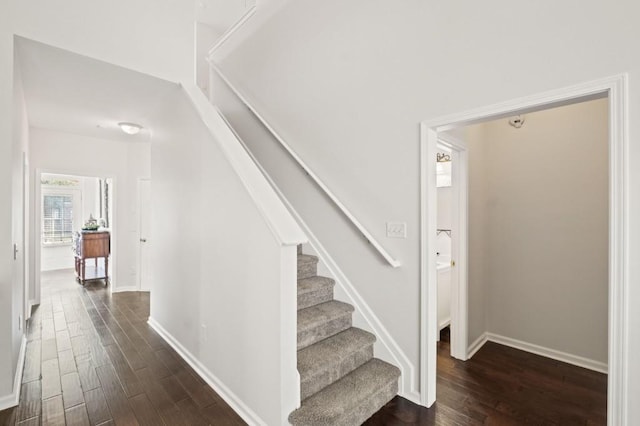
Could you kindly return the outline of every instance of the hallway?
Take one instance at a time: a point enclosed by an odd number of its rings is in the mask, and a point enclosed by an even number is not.
[[[110,295],[102,280],[88,281],[85,288],[75,282],[73,269],[42,273],[42,304],[34,309],[27,334],[27,345],[20,406],[0,412],[0,425],[111,425],[115,424],[138,425],[245,425],[235,413],[146,323],[149,313],[149,292],[129,292]]]

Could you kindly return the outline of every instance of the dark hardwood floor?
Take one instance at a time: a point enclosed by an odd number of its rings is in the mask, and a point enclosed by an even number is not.
[[[437,402],[429,409],[417,405],[401,397],[396,397],[364,424],[368,426],[435,425],[606,425],[607,375],[599,373],[490,342],[486,344],[467,362],[458,361],[450,357],[448,328],[441,333],[441,341],[438,346]]]
[[[146,323],[149,313],[149,293],[132,292],[110,295],[102,281],[91,281],[83,288],[74,281],[73,270],[43,274],[42,304],[36,308],[30,321],[20,406],[0,412],[0,425],[216,425],[231,426],[245,424],[236,414]],[[462,362],[450,358],[448,336],[445,330],[438,348],[438,401],[428,410],[397,396],[364,424],[369,426],[380,425],[606,425],[607,379],[605,375],[492,343],[487,343],[470,361]]]
[[[19,406],[0,412],[0,425],[168,425],[245,425],[242,420],[181,358],[146,322],[149,314],[149,293],[133,292],[110,295],[102,280],[88,282],[84,288],[75,282],[73,270],[42,273],[42,304],[35,308],[28,329],[28,339],[20,402]]]

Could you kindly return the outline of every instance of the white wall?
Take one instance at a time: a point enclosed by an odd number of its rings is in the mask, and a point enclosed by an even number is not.
[[[158,3],[150,0],[117,0],[103,6],[81,0],[61,1],[50,1],[38,0],[26,3],[18,0],[9,0],[4,8],[11,18],[10,25],[6,26],[4,31],[65,49],[77,53],[171,81],[192,81],[195,71],[193,58],[195,6],[193,2],[175,1],[171,0]]]
[[[469,270],[471,283],[475,274],[484,273],[486,298],[470,300],[470,310],[482,303],[488,314],[486,328],[491,333],[578,356],[601,363],[607,364],[608,279],[608,99],[603,99],[529,114],[522,128],[514,129],[504,119],[482,124],[467,142],[476,149],[485,151],[481,170],[473,169],[468,177],[470,181],[484,181],[486,192],[479,203],[473,205],[469,212],[470,228],[482,227],[487,229],[483,239],[474,241],[469,250],[470,259],[479,253],[488,253],[486,270]],[[485,223],[477,223],[475,217],[486,217]]]
[[[140,142],[131,143],[124,138],[120,141],[96,139],[72,134],[36,128],[31,128],[30,136],[31,150],[31,175],[34,182],[40,182],[36,175],[37,171],[86,176],[114,177],[114,191],[116,203],[112,236],[112,249],[116,256],[115,275],[117,281],[112,282],[114,291],[137,287],[138,251],[139,245],[137,232],[139,224],[137,218],[137,178],[150,176],[150,143]],[[39,236],[39,224],[35,222],[35,214],[31,215],[32,236]],[[40,268],[36,264],[35,252],[32,253],[31,271],[34,275]],[[32,187],[31,212],[35,213],[35,187]],[[35,295],[35,280],[31,280],[32,290]]]
[[[419,148],[418,122],[438,117],[625,72],[629,73],[629,133],[631,142],[640,132],[640,58],[627,53],[634,50],[640,31],[634,20],[638,5],[630,0],[617,2],[615,8],[605,2],[538,2],[532,7],[523,8],[505,0],[482,2],[434,2],[334,1],[317,2],[303,0],[290,2],[240,45],[226,47],[226,56],[218,57],[221,66],[307,163],[404,266],[398,271],[388,271],[358,237],[345,232],[341,219],[324,209],[308,209],[293,195],[294,204],[364,297],[415,365],[419,365],[418,340],[419,332],[418,296],[419,280]],[[629,193],[629,282],[638,282],[640,274],[640,195]],[[632,143],[626,157],[630,165],[629,188],[640,186],[640,150],[640,144]],[[406,240],[386,241],[383,223],[390,219],[407,221],[409,235]],[[640,364],[633,363],[629,372],[630,396],[640,396]],[[640,359],[640,335],[630,334],[628,359]],[[633,285],[628,296],[629,306],[640,305],[640,288]],[[268,153],[260,160],[284,169],[276,153]],[[630,315],[630,330],[640,328],[640,311],[632,311]],[[629,421],[640,422],[640,406],[631,406]]]
[[[151,293],[151,322],[180,346],[188,358],[199,365],[206,378],[216,385],[223,384],[222,393],[233,398],[241,413],[255,412],[254,423],[259,419],[269,425],[284,424],[287,415],[295,408],[287,394],[299,390],[299,383],[288,383],[283,378],[287,374],[295,379],[295,245],[284,247],[274,238],[273,229],[226,158],[219,141],[210,135],[183,94],[179,92],[158,117],[163,126],[155,129],[152,147],[152,260],[154,280]],[[283,325],[290,332],[282,332]]]

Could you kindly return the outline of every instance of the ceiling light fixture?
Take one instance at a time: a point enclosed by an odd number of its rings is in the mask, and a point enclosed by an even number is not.
[[[129,122],[122,122],[118,123],[118,125],[121,129],[124,132],[130,135],[134,135],[138,133],[142,130],[142,126],[138,124]]]

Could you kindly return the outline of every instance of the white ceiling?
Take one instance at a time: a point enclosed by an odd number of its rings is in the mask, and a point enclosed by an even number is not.
[[[30,40],[16,37],[16,44],[29,122],[30,126],[56,130],[104,139],[140,141],[148,141],[153,131],[153,114],[173,92],[179,90],[179,86],[174,83]],[[125,134],[118,128],[117,122],[136,122],[144,127],[141,133],[134,136]]]

